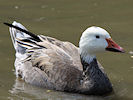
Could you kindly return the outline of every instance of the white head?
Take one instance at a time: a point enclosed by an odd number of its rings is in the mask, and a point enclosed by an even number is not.
[[[80,39],[79,45],[80,51],[81,56],[84,56],[84,58],[89,60],[90,59],[91,61],[91,57],[94,58],[96,54],[97,53],[102,52],[107,50],[111,51],[120,52],[124,52],[123,49],[112,40],[111,37],[107,31],[102,28],[94,26],[91,27],[86,29],[83,33]]]

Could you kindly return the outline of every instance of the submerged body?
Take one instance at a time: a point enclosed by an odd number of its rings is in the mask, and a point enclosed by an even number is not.
[[[102,67],[98,62],[96,59],[95,55],[91,56],[82,48],[87,47],[85,43],[83,43],[82,38],[86,39],[82,35],[80,42],[83,44],[80,44],[80,48],[77,47],[69,42],[65,42],[46,36],[40,35],[36,35],[29,32],[28,32],[26,28],[20,24],[16,22],[15,22],[10,26],[10,30],[11,36],[16,53],[15,67],[16,71],[16,76],[21,78],[22,79],[26,82],[34,85],[46,88],[51,89],[62,91],[73,92],[85,94],[96,95],[102,95],[108,93],[109,93],[113,90],[110,82]],[[122,50],[121,47],[120,50]],[[107,45],[106,43],[105,46]],[[98,50],[93,50],[96,51]]]

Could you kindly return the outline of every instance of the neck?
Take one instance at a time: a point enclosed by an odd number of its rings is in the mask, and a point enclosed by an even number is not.
[[[86,52],[81,52],[80,57],[81,57],[81,61],[83,61],[89,64],[94,60],[92,59],[96,59],[96,56],[93,54],[89,54]]]
[[[96,67],[99,68],[96,58],[96,56],[88,54],[86,55],[81,54],[80,57],[81,59],[81,63],[83,67],[83,72],[86,76],[86,73],[88,76],[88,73],[91,74],[90,72],[91,70],[92,69]]]
[[[97,93],[95,94],[100,94],[112,91],[112,87],[110,82],[107,76],[104,72],[101,66],[100,68],[97,62],[96,57],[97,56],[91,55],[87,55],[87,57],[84,57],[82,54],[81,56],[81,62],[83,66],[83,79],[82,86],[86,86],[84,87],[89,89],[86,91],[87,90],[83,91],[88,93],[86,94],[93,94]]]

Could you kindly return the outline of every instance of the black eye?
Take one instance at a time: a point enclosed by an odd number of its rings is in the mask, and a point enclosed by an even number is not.
[[[99,38],[101,37],[98,35],[96,35],[97,40]]]

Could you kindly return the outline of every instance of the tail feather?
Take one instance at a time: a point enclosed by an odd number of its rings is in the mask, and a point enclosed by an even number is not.
[[[22,32],[23,32],[23,34],[31,36],[32,38],[38,42],[40,42],[41,41],[39,37],[36,35],[28,31],[27,30],[24,26],[19,23],[18,23],[14,21],[13,24],[5,23],[4,24],[12,28],[13,27],[16,31],[16,29]]]
[[[3,23],[11,28],[9,28],[9,29],[11,37],[14,47],[16,51],[16,53],[19,53],[24,54],[27,48],[28,49],[35,48],[39,48],[43,46],[38,45],[37,42],[41,42],[41,39],[36,35],[30,32],[22,25],[21,24],[14,21],[12,24],[7,23]]]

